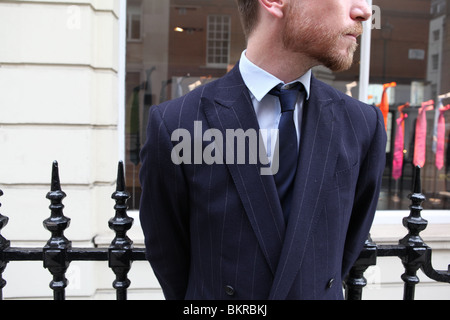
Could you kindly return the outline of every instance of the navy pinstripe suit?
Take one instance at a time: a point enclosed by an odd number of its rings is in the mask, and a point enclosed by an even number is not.
[[[377,203],[385,160],[386,135],[382,115],[377,108],[360,103],[316,79],[312,78],[310,100],[305,103],[300,146],[300,155],[294,191],[293,209],[289,221],[285,224],[273,177],[269,175],[261,175],[260,164],[174,164],[170,154],[176,142],[170,139],[177,128],[184,128],[194,136],[194,123],[201,120],[203,131],[209,128],[219,129],[224,135],[227,129],[258,129],[258,124],[248,91],[237,66],[223,78],[198,88],[185,96],[151,108],[147,135],[148,139],[141,153],[142,165],[140,176],[142,191],[140,218],[145,237],[147,255],[167,299],[343,299],[341,282],[357,258],[370,229]]]

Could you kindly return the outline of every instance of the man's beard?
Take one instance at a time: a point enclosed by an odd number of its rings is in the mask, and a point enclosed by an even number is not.
[[[353,57],[358,45],[355,41],[348,45],[346,52],[341,52],[342,42],[351,41],[344,38],[346,34],[360,35],[362,32],[362,24],[358,22],[355,26],[346,30],[339,31],[326,29],[322,24],[315,22],[301,14],[301,9],[296,11],[300,13],[295,16],[292,14],[295,8],[288,12],[283,32],[283,42],[285,49],[295,52],[304,54],[311,59],[315,65],[323,65],[336,72],[349,69],[353,63]]]

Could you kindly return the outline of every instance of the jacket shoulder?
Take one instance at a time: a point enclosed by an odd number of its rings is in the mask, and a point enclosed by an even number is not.
[[[336,101],[343,101],[342,105],[345,110],[340,110],[341,113],[344,112],[346,116],[356,122],[362,120],[367,123],[370,127],[374,128],[377,126],[377,122],[383,119],[381,111],[378,107],[364,103],[352,97],[321,81],[314,78],[314,84],[320,86],[320,91],[327,95],[332,99]]]
[[[188,117],[189,119],[193,116],[199,116],[200,112],[201,104],[207,101],[234,99],[232,98],[236,96],[236,93],[244,89],[245,85],[241,76],[238,66],[223,76],[215,80],[200,86],[182,96],[151,107],[154,111],[158,110],[163,119],[168,119]]]

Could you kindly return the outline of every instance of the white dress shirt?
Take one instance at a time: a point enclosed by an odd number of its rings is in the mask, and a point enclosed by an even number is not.
[[[286,84],[281,80],[252,63],[246,56],[246,51],[244,51],[241,56],[239,67],[241,74],[250,94],[260,128],[262,133],[262,136],[267,152],[268,159],[272,159],[278,132],[277,130],[281,116],[281,107],[278,97],[268,94],[272,89],[281,83],[285,89],[296,82],[300,82],[304,85],[306,92],[306,100],[309,99],[311,76],[311,70],[292,82]],[[303,108],[303,102],[302,95],[299,96],[294,113],[294,121],[297,131],[297,136],[299,142],[300,137]]]

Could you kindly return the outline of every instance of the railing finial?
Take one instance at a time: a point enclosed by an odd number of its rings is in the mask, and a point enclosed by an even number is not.
[[[414,172],[414,177],[412,189],[412,193],[408,196],[411,201],[410,210],[410,216],[403,218],[403,224],[408,230],[408,234],[398,242],[406,248],[406,255],[401,258],[403,264],[405,269],[405,273],[401,277],[404,282],[404,300],[413,300],[415,293],[415,285],[420,282],[416,271],[424,265],[426,258],[427,246],[419,234],[419,233],[427,228],[428,221],[422,218],[421,213],[423,209],[422,204],[426,199],[422,192],[420,176],[421,172],[420,166],[416,166]]]
[[[423,244],[423,240],[420,238],[419,233],[424,230],[425,230],[428,224],[428,221],[422,218],[421,213],[423,209],[422,205],[426,198],[424,194],[422,194],[421,179],[421,166],[416,166],[414,172],[414,177],[412,189],[412,193],[408,196],[411,201],[410,210],[410,216],[403,218],[403,225],[408,229],[409,233],[407,237],[408,241],[411,242]]]
[[[125,177],[124,170],[124,166],[123,161],[120,161],[118,167],[117,178],[116,187],[116,191],[126,191]]]
[[[65,274],[70,263],[67,258],[67,250],[71,248],[71,243],[64,235],[64,230],[69,227],[71,219],[64,216],[63,211],[64,206],[61,201],[67,196],[61,189],[59,174],[58,163],[55,161],[52,166],[51,185],[51,190],[47,194],[47,199],[49,199],[51,203],[49,207],[51,211],[51,216],[43,222],[44,227],[51,232],[51,236],[44,248],[44,258],[44,267],[48,269],[54,277],[50,284],[50,288],[54,291],[54,296],[55,300],[65,300],[65,289],[68,283]]]
[[[127,202],[130,196],[126,190],[123,161],[120,161],[118,167],[116,190],[111,196],[115,201],[115,216],[109,220],[109,227],[117,234],[111,243],[109,249],[109,267],[112,269],[116,276],[116,280],[113,282],[113,286],[116,290],[117,294],[117,300],[127,300],[127,290],[130,285],[130,281],[127,277],[128,272],[130,271],[132,262],[131,258],[133,246],[133,243],[126,234],[128,230],[133,226],[134,219],[127,215]]]
[[[51,187],[51,191],[60,191],[61,189],[61,187],[59,175],[59,171],[58,162],[56,161],[54,161],[52,165]]]
[[[416,166],[414,169],[414,176],[413,187],[412,189],[413,193],[420,194],[422,193],[421,178],[420,174],[421,172],[421,168],[420,166]]]

